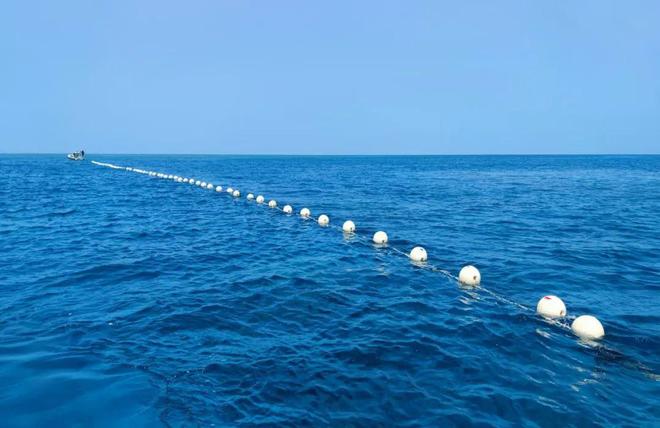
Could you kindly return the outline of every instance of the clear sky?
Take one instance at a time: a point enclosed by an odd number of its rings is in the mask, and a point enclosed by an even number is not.
[[[132,0],[128,1],[37,1],[7,0],[0,10],[0,152],[64,152],[84,147],[89,153],[469,154],[490,153],[660,153],[660,1],[272,1],[213,0],[207,1]]]

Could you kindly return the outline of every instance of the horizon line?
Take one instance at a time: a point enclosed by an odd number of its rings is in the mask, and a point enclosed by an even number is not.
[[[341,153],[325,153],[311,154],[289,153],[184,153],[180,152],[160,153],[104,153],[101,152],[93,154],[100,156],[207,156],[271,156],[292,157],[296,156],[301,157],[327,156],[364,157],[382,157],[389,156],[393,157],[402,156],[439,156],[504,156],[660,156],[660,152],[656,153],[462,153],[445,154],[439,153],[411,153],[407,154],[401,153],[355,153],[351,154]],[[66,155],[68,152],[0,152],[0,156],[9,155]],[[90,155],[90,153],[86,153],[86,157]]]

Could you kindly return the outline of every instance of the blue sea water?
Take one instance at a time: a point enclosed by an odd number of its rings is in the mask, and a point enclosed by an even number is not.
[[[330,216],[332,224],[354,219],[361,237],[383,229],[390,235],[390,248],[379,248],[294,216],[193,186],[52,156],[2,155],[0,167],[0,426],[225,426],[282,425],[319,426],[659,426],[660,417],[660,156],[275,157],[243,156],[92,156],[87,158],[195,178],[256,193]],[[508,301],[532,308],[544,294],[556,294],[566,302],[570,315],[593,314],[603,322],[607,336],[595,347]],[[407,251],[417,244],[426,247],[431,263],[455,274],[468,262],[479,267],[485,290],[460,287],[452,279],[414,264],[391,249]]]

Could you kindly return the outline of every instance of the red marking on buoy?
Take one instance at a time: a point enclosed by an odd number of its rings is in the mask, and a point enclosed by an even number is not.
[[[548,296],[544,296],[544,299],[551,300],[552,300],[552,297]]]

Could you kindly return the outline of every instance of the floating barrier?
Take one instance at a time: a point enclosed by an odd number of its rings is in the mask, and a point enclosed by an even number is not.
[[[605,331],[600,321],[592,315],[583,315],[573,319],[571,325],[566,324],[563,320],[571,321],[564,303],[559,297],[550,295],[541,298],[537,304],[535,313],[551,324],[569,330],[582,339],[590,341],[601,339],[605,336]],[[443,275],[465,286],[476,287],[490,295],[497,300],[517,307],[528,312],[535,312],[531,308],[511,300],[482,286],[481,285],[481,274],[475,266],[469,265],[462,267],[457,277],[445,270],[436,267],[428,263],[428,254],[425,248],[416,245],[408,254],[394,247],[387,247],[394,252],[407,258],[420,267]],[[191,178],[183,178],[179,176],[129,167],[123,167],[104,162],[90,161],[95,165],[137,173],[154,177],[170,179],[180,183],[187,183],[218,192],[222,192],[224,187]],[[389,238],[386,232],[378,231],[372,235],[371,241],[378,246],[385,246],[388,242]],[[292,206],[287,204],[282,209],[278,208],[276,200],[272,199],[268,203],[268,207],[279,210],[286,214],[290,214],[294,211]],[[352,220],[346,220],[339,229],[346,233],[355,234],[356,226]],[[331,227],[329,216],[321,213],[316,220],[318,224],[322,226]],[[304,207],[299,212],[300,217],[304,219],[313,219],[311,209]],[[263,194],[255,197],[252,192],[247,195],[248,202],[256,198],[257,204],[263,204],[265,200]],[[225,192],[235,198],[239,198],[241,194],[239,190],[228,186]]]
[[[581,315],[574,320],[571,325],[571,330],[578,336],[587,340],[597,340],[602,338],[605,334],[603,326],[598,319],[590,315]]]
[[[467,265],[460,270],[459,275],[459,281],[466,285],[474,286],[479,285],[481,280],[481,276],[479,270],[475,267],[471,265]]]
[[[428,256],[426,250],[422,247],[414,247],[411,251],[409,255],[410,259],[417,262],[424,262],[428,260]]]
[[[544,297],[540,299],[537,305],[537,313],[542,316],[546,318],[552,319],[564,317],[566,314],[566,307],[563,301],[556,296],[550,295]]]
[[[349,220],[348,220],[343,223],[342,228],[343,232],[350,233],[354,233],[356,229],[355,223],[353,221]]]
[[[388,235],[383,231],[379,231],[373,234],[372,240],[374,243],[382,245],[387,243],[388,241]]]

